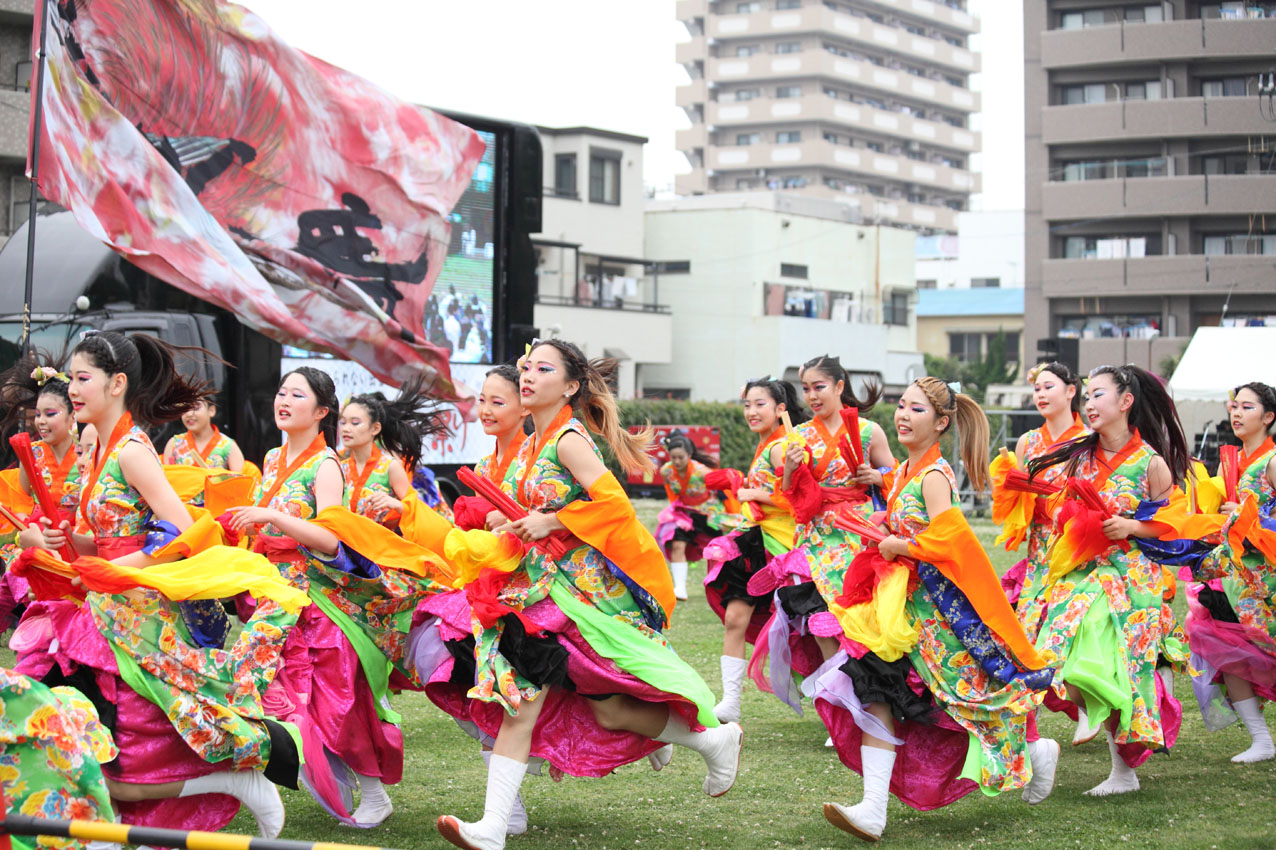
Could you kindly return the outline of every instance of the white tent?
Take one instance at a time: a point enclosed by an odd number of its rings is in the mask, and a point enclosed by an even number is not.
[[[1176,403],[1188,401],[1225,401],[1230,390],[1239,385],[1257,380],[1276,387],[1276,327],[1207,327],[1196,330],[1169,383]]]

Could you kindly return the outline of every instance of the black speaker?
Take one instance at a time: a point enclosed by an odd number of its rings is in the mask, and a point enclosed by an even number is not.
[[[1073,338],[1042,338],[1037,341],[1037,352],[1040,359],[1045,362],[1058,361],[1068,366],[1075,372],[1079,372],[1079,339]]]

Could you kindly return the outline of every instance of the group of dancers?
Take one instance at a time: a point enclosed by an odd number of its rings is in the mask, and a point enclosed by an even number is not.
[[[1254,742],[1237,762],[1276,756],[1258,701],[1276,696],[1276,529],[1270,517],[1276,480],[1276,391],[1259,383],[1237,388],[1229,410],[1241,446],[1216,481],[1194,466],[1171,400],[1157,378],[1133,366],[1098,368],[1084,381],[1059,362],[1033,370],[1034,398],[1045,423],[990,460],[988,422],[976,401],[935,377],[912,382],[894,410],[898,459],[883,428],[861,415],[880,400],[875,389],[860,400],[836,357],[815,357],[800,370],[802,397],[787,381],[753,380],[742,390],[743,415],[758,444],[748,470],[716,469],[679,433],[666,440],[670,461],[659,470],[670,499],[654,535],[642,526],[599,445],[626,471],[651,470],[650,433],[625,430],[608,383],[617,365],[560,340],[535,341],[518,363],[490,369],[477,400],[478,417],[495,446],[471,477],[476,494],[449,505],[416,490],[422,441],[444,426],[419,383],[339,402],[330,376],[309,366],[283,376],[272,413],[286,440],[256,467],[212,424],[214,398],[174,368],[175,349],[150,336],[86,333],[65,366],[22,361],[5,375],[0,397],[10,421],[26,420],[39,435],[14,475],[0,474],[13,540],[6,549],[0,619],[22,612],[10,642],[18,661],[0,674],[4,790],[11,809],[47,817],[85,817],[189,829],[222,829],[243,805],[269,838],[284,828],[279,785],[305,788],[340,823],[363,828],[385,822],[403,769],[403,738],[391,696],[419,690],[473,739],[488,768],[481,817],[440,816],[438,832],[457,847],[495,850],[529,827],[519,792],[526,773],[595,777],[637,761],[663,770],[678,744],[705,760],[704,794],[720,797],[734,786],[742,757],[741,705],[747,680],[799,711],[813,701],[843,764],[864,776],[861,802],[824,804],[829,822],[868,841],[884,832],[889,792],[918,810],[1019,788],[1030,805],[1050,795],[1062,748],[1035,731],[1041,705],[1077,719],[1076,745],[1105,734],[1114,766],[1094,795],[1137,791],[1136,766],[1175,741],[1181,716],[1168,669],[1191,672],[1210,729],[1241,717]],[[673,650],[668,629],[691,562],[706,560],[705,597],[724,622],[721,699]],[[963,516],[956,475],[939,446],[953,432],[955,448],[975,492],[989,487],[1006,546],[1028,545],[1024,561],[1000,578]],[[1190,581],[1186,636],[1169,607],[1177,571]],[[144,429],[181,419],[187,428],[158,455]]]

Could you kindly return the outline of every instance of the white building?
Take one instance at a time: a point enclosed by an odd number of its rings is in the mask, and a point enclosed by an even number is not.
[[[957,235],[918,236],[917,240],[916,269],[918,289],[1019,288],[1024,287],[1024,242],[1025,222],[1023,210],[996,210],[992,211],[964,212],[957,215]]]
[[[637,395],[637,379],[644,366],[671,363],[671,320],[668,308],[657,304],[656,292],[643,251],[644,195],[642,168],[645,138],[588,127],[556,128],[539,127],[543,151],[544,196],[542,233],[532,239],[538,254],[538,294],[533,320],[544,336],[556,336],[575,342],[590,357],[612,356],[622,360],[618,392],[623,399]]]
[[[789,194],[763,193],[722,193],[647,203],[644,255],[665,261],[658,283],[660,299],[672,307],[673,355],[670,365],[644,365],[638,380],[644,395],[711,400],[735,399],[745,381],[766,375],[796,379],[798,367],[812,357],[827,353],[840,356],[846,369],[898,389],[923,373],[915,320],[914,233],[908,230],[854,223],[854,211],[837,202]]]

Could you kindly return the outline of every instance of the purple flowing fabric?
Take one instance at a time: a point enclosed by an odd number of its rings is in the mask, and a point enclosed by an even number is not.
[[[117,714],[113,733],[120,755],[102,768],[105,775],[116,781],[134,784],[155,784],[187,780],[230,768],[230,762],[211,764],[200,758],[173,729],[171,721],[161,709],[132,690],[119,676],[113,652],[98,628],[89,609],[69,600],[38,601],[29,606],[10,643],[18,656],[14,670],[38,680],[47,674],[56,663],[65,676],[82,667],[91,670],[104,698],[116,704]],[[237,799],[220,793],[187,797],[117,804],[123,824],[163,828],[217,831],[229,824],[241,807]]]
[[[664,745],[634,732],[604,729],[596,722],[588,695],[624,694],[646,702],[666,704],[696,731],[705,728],[697,722],[697,707],[681,696],[664,692],[621,670],[590,647],[573,622],[551,599],[544,599],[523,611],[524,616],[548,633],[552,633],[568,653],[568,671],[577,691],[551,688],[533,731],[531,753],[566,774],[583,777],[603,777],[623,765],[636,762]],[[450,682],[454,661],[450,655],[432,671],[418,667],[415,674],[426,683],[426,694],[440,708],[456,720],[473,722],[483,734],[495,738],[506,715],[502,705],[469,698],[466,687]],[[436,657],[423,630],[433,627],[441,640],[459,640],[471,634],[469,606],[462,591],[434,595],[423,603],[414,619],[413,635],[422,630],[417,643],[424,657]]]

